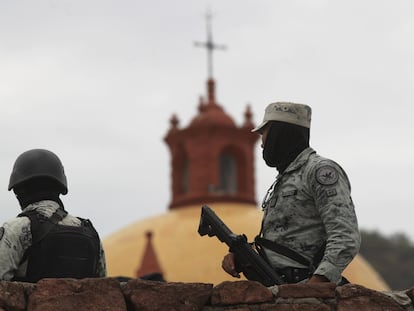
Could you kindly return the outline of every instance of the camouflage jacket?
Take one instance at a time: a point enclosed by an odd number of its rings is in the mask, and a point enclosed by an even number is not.
[[[23,277],[26,275],[27,261],[21,262],[26,250],[32,245],[32,237],[29,217],[17,217],[4,223],[0,230],[0,260],[0,280],[11,280],[15,277]],[[36,211],[49,218],[58,208],[59,204],[53,201],[45,200],[28,205],[23,211],[23,212],[36,209]],[[104,251],[102,245],[100,247],[100,256],[97,269],[97,275],[104,278],[106,275],[106,264]],[[81,225],[79,218],[72,216],[68,214],[60,223],[64,225],[77,226]]]
[[[326,242],[326,247],[322,260],[313,274],[323,275],[331,281],[338,283],[345,268],[359,251],[361,240],[353,204],[350,194],[351,188],[346,173],[338,164],[331,160],[321,157],[311,148],[307,148],[290,164],[283,174],[278,175],[263,203],[264,214],[261,233],[263,237],[294,250],[310,261],[311,261]],[[269,250],[265,250],[268,258],[272,265],[277,269],[289,267],[304,268],[304,266],[286,257]]]

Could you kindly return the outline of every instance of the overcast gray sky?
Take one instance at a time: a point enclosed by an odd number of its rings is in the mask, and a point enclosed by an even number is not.
[[[14,159],[23,151],[33,148],[44,148],[55,151],[64,163],[69,183],[69,194],[62,199],[71,214],[91,218],[103,237],[136,220],[164,213],[170,201],[170,155],[163,139],[168,130],[170,116],[175,112],[185,127],[197,113],[198,97],[204,95],[207,75],[206,50],[194,47],[193,42],[206,40],[204,15],[209,6],[213,14],[213,37],[216,43],[227,45],[227,50],[214,52],[214,75],[217,85],[217,100],[240,126],[247,103],[251,104],[255,123],[260,122],[265,106],[270,102],[284,100],[305,103],[313,108],[311,144],[319,153],[340,163],[349,175],[360,226],[367,229],[376,228],[385,233],[404,232],[414,239],[413,213],[414,135],[414,2],[409,0],[346,0],[285,1],[273,0],[150,0],[1,0],[0,5],[0,187],[1,223],[19,213],[17,201],[6,189]],[[257,199],[259,203],[277,172],[264,165],[258,143],[256,154]]]

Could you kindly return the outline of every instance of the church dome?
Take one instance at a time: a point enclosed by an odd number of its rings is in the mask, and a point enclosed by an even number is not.
[[[200,236],[197,231],[201,212],[201,205],[177,208],[161,215],[138,221],[124,228],[104,239],[103,244],[105,249],[109,276],[117,276],[136,277],[146,253],[148,232],[152,232],[151,241],[160,270],[151,272],[162,272],[165,280],[173,282],[197,282],[217,284],[227,280],[237,280],[224,272],[221,267],[222,258],[228,251],[228,247],[219,241],[216,237]],[[252,204],[228,203],[213,203],[209,205],[235,234],[246,234],[250,242],[259,231],[262,215],[261,211]],[[358,255],[343,273],[353,283],[377,290],[389,290],[388,286],[380,276],[362,256]]]

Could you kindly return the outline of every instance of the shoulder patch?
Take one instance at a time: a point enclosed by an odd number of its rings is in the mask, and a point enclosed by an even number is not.
[[[337,169],[332,166],[328,165],[324,165],[317,169],[316,174],[316,178],[317,182],[323,185],[331,185],[335,184],[338,180],[339,179],[339,175]]]
[[[0,241],[2,239],[5,231],[4,227],[0,227]]]

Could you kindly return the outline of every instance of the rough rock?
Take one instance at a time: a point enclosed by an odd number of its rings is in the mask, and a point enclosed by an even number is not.
[[[79,311],[83,310],[94,311],[126,311],[127,309],[124,297],[121,290],[120,284],[117,280],[109,278],[89,278],[81,280],[67,279],[43,279],[38,282],[35,289],[29,298],[28,305],[28,311]]]
[[[260,311],[330,311],[332,310],[330,306],[323,304],[276,304],[278,305],[273,304],[271,305],[262,305],[260,309]],[[348,310],[351,311],[353,310]]]
[[[268,288],[261,284],[257,282],[249,281],[240,281],[234,282],[226,281],[217,285],[213,290],[211,298],[211,305],[232,305],[243,304],[262,303],[271,301],[274,299],[272,291]]]
[[[279,285],[279,289],[277,297],[288,298],[335,298],[336,294],[335,290],[337,285],[334,283],[327,282],[325,283],[303,284],[289,284]]]
[[[123,289],[126,299],[133,310],[146,311],[195,311],[202,310],[205,304],[207,303],[213,288],[213,284],[195,283],[176,283],[172,282],[166,283],[154,281],[137,280],[130,280]]]
[[[25,289],[23,284],[18,282],[12,282],[0,281],[0,310],[22,311],[26,310],[26,306]]]
[[[337,311],[380,311],[384,310],[389,311],[402,311],[406,310],[391,298],[383,293],[370,289],[368,289],[360,285],[348,284],[337,288],[337,290],[339,297],[339,301]]]

